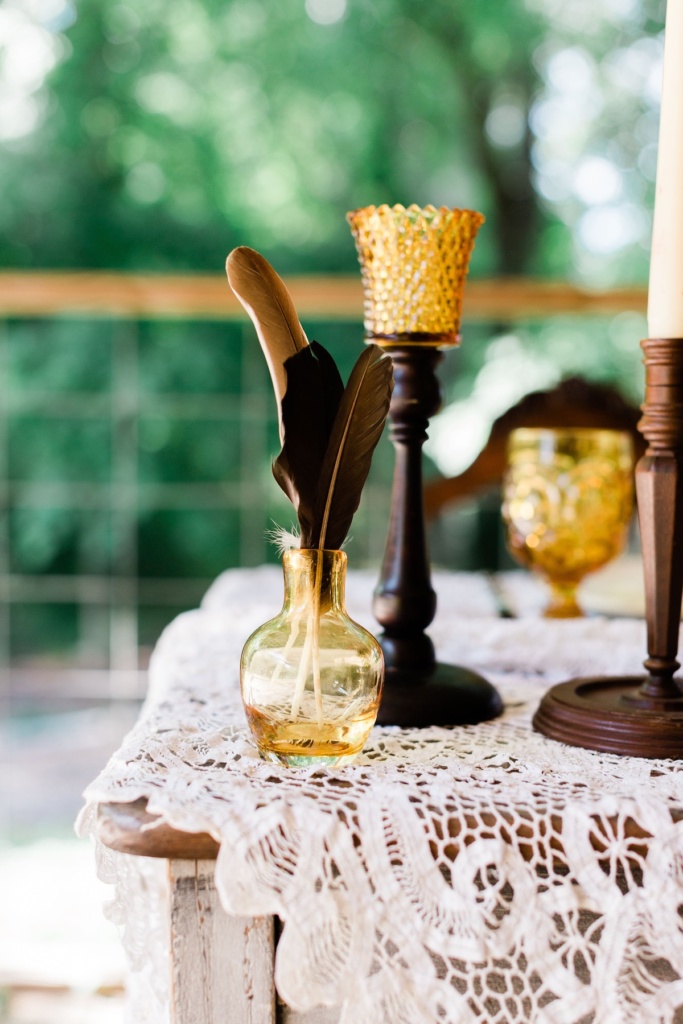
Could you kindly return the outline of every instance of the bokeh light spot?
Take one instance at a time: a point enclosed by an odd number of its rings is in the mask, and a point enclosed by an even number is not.
[[[330,25],[340,21],[345,16],[347,4],[345,0],[306,0],[305,9],[310,19],[320,25]]]

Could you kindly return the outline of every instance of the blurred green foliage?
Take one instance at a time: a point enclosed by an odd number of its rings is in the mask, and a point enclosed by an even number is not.
[[[301,0],[285,0],[275,5],[249,0],[149,0],[143,5],[97,0],[80,0],[74,12],[64,5],[60,15],[73,23],[52,37],[57,62],[42,88],[39,126],[31,135],[8,140],[0,176],[0,261],[6,265],[218,270],[232,245],[246,242],[265,250],[284,270],[350,270],[356,261],[344,218],[347,209],[375,202],[430,202],[479,207],[489,215],[489,229],[480,242],[480,270],[520,270],[533,258],[539,219],[530,182],[529,130],[501,150],[485,131],[486,117],[500,93],[513,94],[526,110],[539,84],[532,57],[545,32],[544,20],[518,0],[484,0],[455,6],[446,0],[417,4],[402,0],[368,0],[349,4],[342,19],[334,24],[315,23]],[[58,5],[44,3],[59,26]]]
[[[474,272],[591,273],[589,255],[612,253],[611,275],[643,275],[655,163],[664,0],[486,0],[456,5],[447,0],[280,0],[149,0],[143,5],[117,0],[0,0],[0,266],[219,270],[230,247],[242,243],[264,249],[284,271],[351,271],[356,261],[344,218],[346,210],[371,203],[416,202],[477,207],[489,221],[478,242]]]

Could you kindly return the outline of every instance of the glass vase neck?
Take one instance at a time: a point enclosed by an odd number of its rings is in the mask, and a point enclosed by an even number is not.
[[[321,612],[331,609],[345,610],[345,581],[347,562],[347,555],[341,550],[299,549],[290,549],[283,554],[284,588],[284,611],[292,610],[309,604],[318,586],[321,599]]]

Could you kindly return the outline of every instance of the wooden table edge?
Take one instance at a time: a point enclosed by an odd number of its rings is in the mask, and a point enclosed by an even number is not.
[[[159,816],[150,814],[147,809],[147,798],[141,798],[133,802],[125,803],[102,803],[98,805],[96,832],[98,839],[107,847],[118,852],[139,856],[184,860],[216,860],[220,845],[209,833],[189,833],[178,830],[169,825]]]
[[[165,823],[162,818],[148,813],[146,797],[127,803],[102,803],[98,805],[96,833],[99,840],[110,849],[127,854],[176,860],[216,860],[220,847],[219,842],[208,833],[189,833],[178,830]],[[525,835],[525,822],[517,823],[517,830],[521,844],[521,853],[525,860],[533,860],[533,834]],[[651,835],[629,818],[622,826],[626,839],[646,841]],[[591,846],[601,852],[609,840],[608,833],[603,838],[599,829],[591,837]],[[557,866],[564,867],[565,855],[559,844],[554,851]],[[608,824],[614,835],[618,834],[620,827],[617,817],[611,817]],[[644,857],[646,846],[632,845],[632,854]],[[683,820],[683,809],[677,808],[671,812],[673,821]],[[476,820],[465,817],[465,828],[475,828]],[[451,859],[454,860],[459,846],[455,836]],[[555,829],[559,829],[560,818],[554,820]],[[511,815],[509,824],[514,825]]]

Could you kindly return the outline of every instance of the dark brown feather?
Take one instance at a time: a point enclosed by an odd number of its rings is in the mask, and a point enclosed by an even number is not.
[[[287,388],[287,380],[284,365],[286,360],[308,345],[308,341],[299,320],[291,297],[283,281],[264,257],[254,250],[247,247],[239,247],[232,251],[226,260],[226,270],[230,286],[254,323],[269,369],[277,401],[281,441],[283,437],[281,413],[281,404]]]
[[[378,346],[371,345],[361,355],[355,364],[341,400],[331,433],[321,470],[311,543],[303,546],[337,549],[341,546],[347,535],[353,516],[359,505],[362,491],[369,471],[373,452],[382,432],[388,411],[393,386],[392,363]]]
[[[319,363],[320,371],[320,384],[322,391],[326,425],[326,432],[328,440],[334,423],[345,388],[344,384],[334,359],[320,343],[313,341],[310,346]]]
[[[314,342],[286,361],[287,387],[282,403],[282,417],[284,436],[282,449],[272,467],[274,477],[294,506],[300,526],[302,547],[310,547],[315,528],[321,471],[335,417],[344,391],[343,383],[333,359],[319,343]]]

